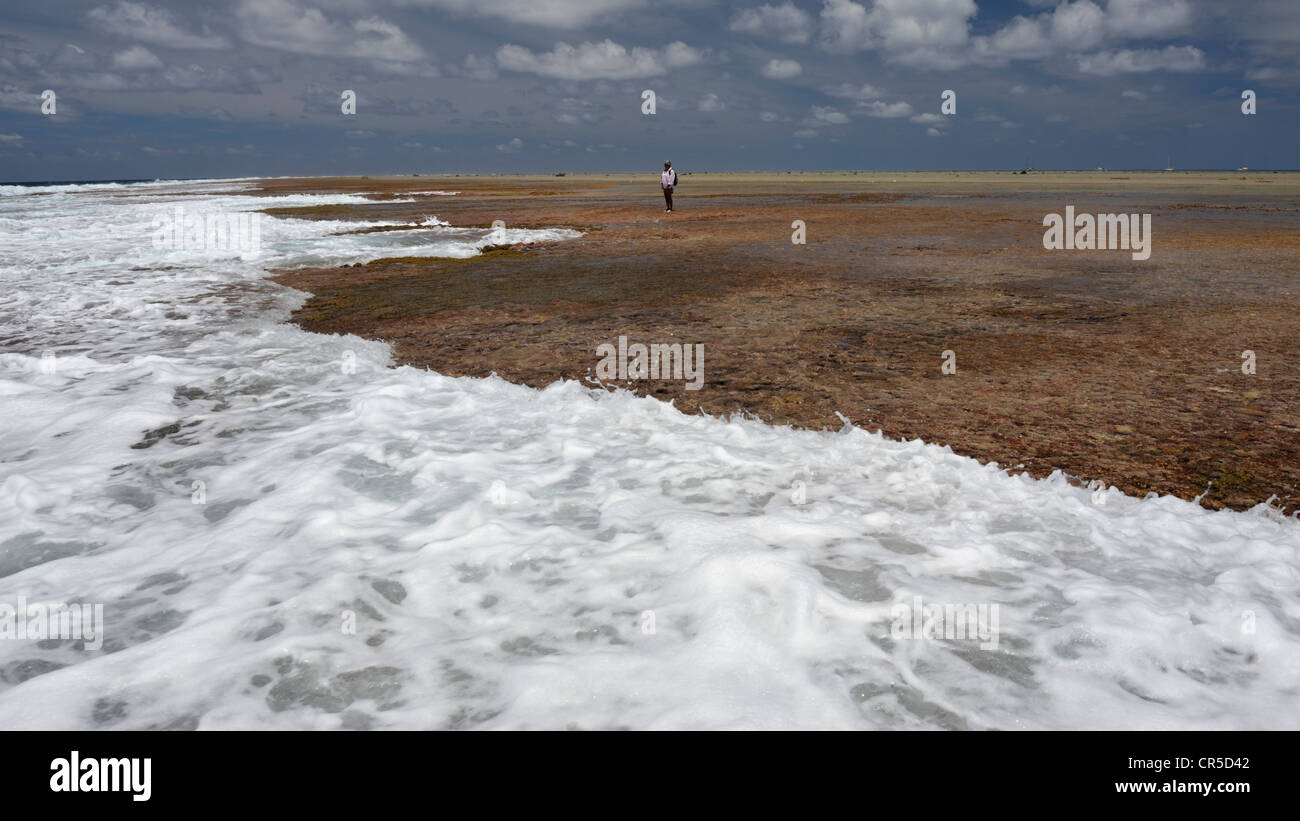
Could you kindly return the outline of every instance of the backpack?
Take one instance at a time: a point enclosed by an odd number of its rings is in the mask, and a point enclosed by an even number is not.
[[[678,184],[678,175],[675,169],[672,169],[673,177],[673,185],[675,188]]]

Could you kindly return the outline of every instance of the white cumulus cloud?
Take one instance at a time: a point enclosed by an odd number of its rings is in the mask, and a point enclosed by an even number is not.
[[[974,0],[878,0],[869,8],[852,0],[825,0],[821,14],[820,48],[832,53],[847,54],[867,50],[879,50],[887,60],[916,68],[941,70],[957,68],[969,61],[965,53],[968,44],[970,21],[978,11]]]
[[[134,46],[114,55],[112,62],[114,68],[124,70],[144,70],[161,68],[163,64],[159,58],[143,46]]]
[[[551,52],[536,53],[525,47],[509,44],[500,47],[496,53],[496,62],[501,69],[566,80],[600,79],[613,80],[641,78],[664,75],[669,69],[690,66],[703,61],[703,52],[680,42],[674,42],[659,50],[640,47],[627,48],[607,38],[599,43],[585,42],[575,46],[560,41]]]
[[[866,112],[870,116],[880,118],[897,118],[910,116],[913,110],[910,104],[903,101],[892,103],[885,103],[881,101],[875,101],[864,107]]]
[[[601,19],[613,18],[621,13],[650,6],[649,0],[398,0],[398,5],[435,8],[465,16],[488,17],[522,24],[564,29],[577,29]]]
[[[698,104],[699,111],[711,112],[723,110],[727,107],[715,93],[706,93],[701,99]]]
[[[117,35],[175,49],[225,49],[229,44],[226,38],[216,35],[192,33],[181,26],[170,11],[143,3],[123,1],[111,6],[97,6],[88,12],[89,19],[103,29]]]
[[[1192,72],[1205,69],[1205,53],[1194,46],[1169,46],[1163,49],[1109,51],[1078,57],[1078,68],[1082,73],[1103,76],[1127,73],[1145,73],[1153,71]]]
[[[731,31],[778,40],[782,42],[800,44],[809,42],[815,24],[811,16],[791,2],[786,2],[780,5],[766,5],[739,10],[733,18],[729,26]]]
[[[293,0],[243,0],[237,8],[236,16],[243,39],[253,44],[299,54],[370,59],[389,64],[422,60],[426,57],[423,48],[407,36],[399,26],[377,17],[358,19],[348,23],[331,19],[317,9],[301,5]]]
[[[761,69],[762,76],[772,79],[790,79],[802,73],[802,67],[799,62],[789,59],[771,59]]]

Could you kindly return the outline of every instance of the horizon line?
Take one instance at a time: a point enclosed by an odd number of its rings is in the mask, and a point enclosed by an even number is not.
[[[396,172],[341,174],[249,175],[233,177],[173,177],[40,180],[0,180],[2,186],[41,186],[111,184],[136,184],[214,180],[324,179],[356,179],[372,177],[490,177],[653,175],[658,171],[633,170],[602,172],[598,171],[454,172],[429,173],[425,172]],[[743,175],[748,174],[790,174],[811,175],[900,173],[912,174],[985,173],[1232,173],[1298,173],[1300,169],[1242,168],[1031,168],[1006,168],[962,169],[906,169],[768,170],[758,169],[715,171],[705,170],[683,170],[684,174]]]

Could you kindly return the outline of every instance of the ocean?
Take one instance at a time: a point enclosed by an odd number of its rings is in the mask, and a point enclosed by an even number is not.
[[[246,215],[267,207],[364,202],[358,195],[251,196],[247,180],[0,187],[0,727],[8,729],[469,729],[619,728],[1300,729],[1300,523],[1267,508],[1213,512],[1173,497],[1140,498],[1012,473],[919,441],[893,441],[850,425],[831,433],[685,415],[659,400],[565,382],[537,390],[496,379],[456,378],[393,364],[385,342],[307,333],[286,322],[306,295],[266,280],[267,268],[345,264],[389,256],[471,256],[492,243],[580,239],[576,231],[458,228],[429,215],[411,230],[348,233],[395,223],[257,218],[258,246],[224,249],[158,241],[160,223],[176,213]],[[93,640],[32,632],[39,615],[58,605],[102,606],[103,621]]]

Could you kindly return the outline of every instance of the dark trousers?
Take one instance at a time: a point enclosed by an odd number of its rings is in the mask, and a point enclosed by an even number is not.
[[[667,210],[672,210],[673,206],[672,197],[673,188],[670,186],[666,187],[663,187],[663,192]]]

